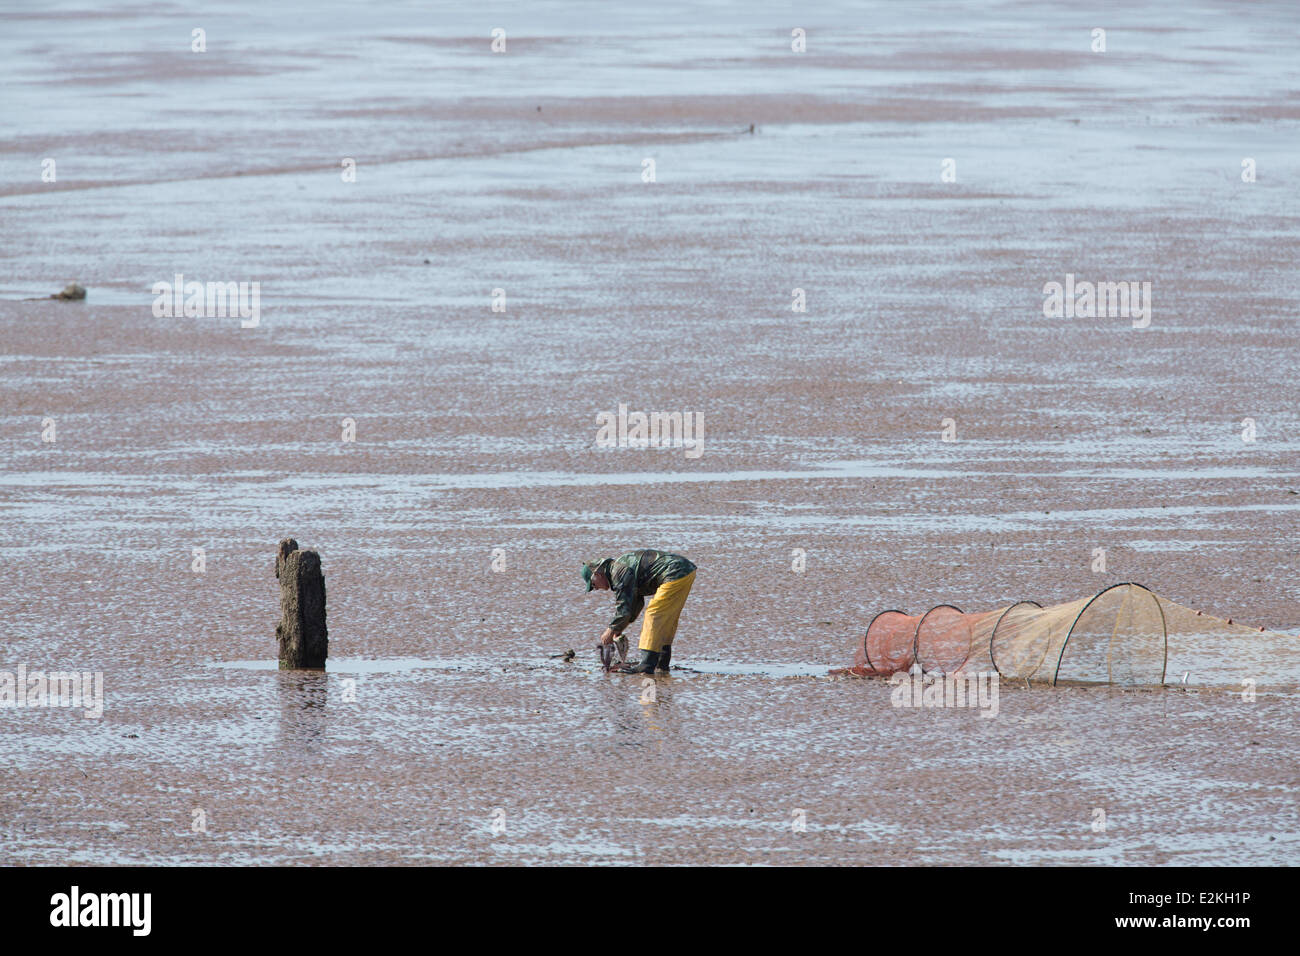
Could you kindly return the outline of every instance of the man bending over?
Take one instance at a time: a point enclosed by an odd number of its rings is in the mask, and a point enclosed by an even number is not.
[[[593,589],[613,591],[615,598],[615,616],[600,637],[601,645],[612,645],[645,608],[639,645],[642,659],[621,668],[622,673],[642,674],[669,670],[673,643],[682,609],[694,581],[696,566],[683,556],[651,549],[641,549],[616,558],[603,558],[584,563],[581,572],[589,593]]]

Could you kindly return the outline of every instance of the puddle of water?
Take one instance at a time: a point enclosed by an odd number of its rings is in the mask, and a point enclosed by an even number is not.
[[[674,666],[673,672],[695,673],[717,675],[776,677],[827,677],[830,669],[828,665],[797,663],[739,663],[709,660],[699,661],[692,660],[690,665]]]
[[[462,658],[424,659],[420,658],[356,659],[328,659],[326,673],[366,674],[405,673],[418,670],[479,671],[486,672],[506,670],[498,660]],[[673,673],[773,677],[827,677],[830,669],[829,665],[801,663],[741,663],[710,660],[694,661],[688,666],[674,666]],[[278,660],[260,660],[212,661],[207,665],[216,668],[261,671],[278,671]],[[533,669],[553,662],[549,659],[529,663]],[[574,663],[593,663],[582,658]]]
[[[353,659],[342,658],[327,660],[326,673],[360,674],[401,673],[424,669],[457,670],[481,670],[500,669],[500,662],[490,662],[485,660],[397,658],[385,659]],[[278,659],[263,660],[213,661],[208,666],[219,668],[264,671],[279,671]]]

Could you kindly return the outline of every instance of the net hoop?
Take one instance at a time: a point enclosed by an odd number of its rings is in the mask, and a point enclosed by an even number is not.
[[[1090,607],[1102,596],[1118,588],[1137,588],[1146,593],[1156,605],[1160,613],[1163,650],[1162,670],[1160,684],[1164,686],[1168,660],[1168,623],[1159,597],[1147,587],[1137,582],[1121,582],[1109,586],[1097,592],[1080,610],[1072,622],[1061,647],[1051,684],[1057,687],[1061,665],[1067,647],[1079,621]]]
[[[1038,602],[1031,600],[1024,600],[1012,605],[1004,610],[997,620],[990,636],[989,655],[995,669],[1000,677],[1005,676],[998,665],[994,651],[998,634],[998,629],[1009,613],[1017,608],[1024,606],[1041,609],[1042,605]]]
[[[922,661],[920,651],[920,639],[923,627],[931,614],[944,609],[949,609],[964,617],[965,613],[958,607],[948,604],[940,604],[933,607],[922,616],[917,624],[913,640],[913,659],[921,668],[923,673],[930,672]],[[965,655],[960,663],[953,668],[954,671],[969,658],[970,644],[968,639]]]
[[[864,634],[863,643],[863,655],[868,667],[874,672],[880,672],[876,666],[871,660],[869,649],[869,639],[872,627],[880,618],[886,615],[895,614],[904,617],[909,617],[910,615],[903,611],[895,609],[887,609],[876,614],[869,623]]]

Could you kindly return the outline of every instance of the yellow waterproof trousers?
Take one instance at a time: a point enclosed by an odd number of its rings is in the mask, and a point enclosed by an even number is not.
[[[639,642],[639,649],[659,652],[672,644],[678,625],[680,615],[697,573],[693,571],[684,577],[662,584],[656,591],[646,606]]]

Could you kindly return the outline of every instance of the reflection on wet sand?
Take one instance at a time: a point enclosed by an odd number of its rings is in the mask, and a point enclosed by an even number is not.
[[[330,689],[330,676],[325,670],[275,670],[273,677],[279,702],[279,743],[281,748],[289,753],[319,755],[328,728],[327,706]]]

